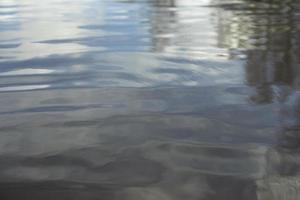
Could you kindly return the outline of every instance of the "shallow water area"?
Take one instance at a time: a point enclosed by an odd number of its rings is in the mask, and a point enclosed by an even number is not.
[[[300,2],[296,0],[141,0],[0,0],[0,200],[51,200],[153,200],[221,200],[225,199],[236,200],[298,200],[300,196],[300,153],[300,90]]]

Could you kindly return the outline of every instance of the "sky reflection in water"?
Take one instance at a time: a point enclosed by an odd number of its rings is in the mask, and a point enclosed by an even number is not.
[[[300,5],[297,0],[264,0],[260,1],[242,0],[176,0],[107,1],[93,0],[24,0],[1,0],[0,6],[0,200],[25,199],[51,199],[168,200],[220,200],[225,198],[232,200],[299,200],[299,149],[300,101],[299,85]]]

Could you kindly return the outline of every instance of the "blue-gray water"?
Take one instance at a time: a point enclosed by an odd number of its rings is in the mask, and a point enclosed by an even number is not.
[[[0,200],[300,200],[300,1],[294,0],[113,0],[0,0]]]

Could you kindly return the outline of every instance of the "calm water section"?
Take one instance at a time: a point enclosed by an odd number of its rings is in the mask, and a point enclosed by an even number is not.
[[[299,200],[300,196],[300,26],[300,1],[293,0],[124,0],[0,0],[0,200],[183,200]]]

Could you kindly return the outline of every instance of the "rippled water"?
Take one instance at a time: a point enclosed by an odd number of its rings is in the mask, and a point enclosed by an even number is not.
[[[72,200],[263,200],[298,200],[300,196],[300,37],[300,2],[295,0],[87,0],[0,0],[0,200],[7,200]]]

